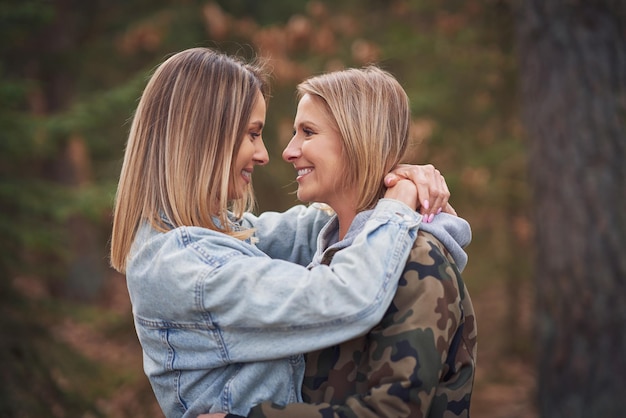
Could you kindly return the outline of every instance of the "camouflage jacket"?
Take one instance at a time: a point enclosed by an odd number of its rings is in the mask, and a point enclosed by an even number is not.
[[[366,335],[330,348],[307,354],[306,371],[302,390],[305,403],[291,404],[284,406],[266,403],[255,406],[247,416],[252,418],[315,417],[399,417],[468,417],[475,370],[476,346],[476,321],[470,297],[452,257],[441,243],[430,234],[420,231],[406,264],[396,295],[381,322]],[[323,262],[329,262],[334,251],[326,251]]]

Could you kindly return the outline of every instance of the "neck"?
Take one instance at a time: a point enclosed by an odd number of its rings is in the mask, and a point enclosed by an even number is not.
[[[340,210],[333,208],[334,211],[337,215],[339,226],[339,240],[343,239],[347,233],[357,213],[354,208],[344,208]]]
[[[357,213],[357,207],[355,202],[357,202],[357,193],[353,190],[345,190],[335,199],[330,199],[326,201],[326,204],[332,208],[337,217],[339,225],[339,240],[343,239],[347,233]]]

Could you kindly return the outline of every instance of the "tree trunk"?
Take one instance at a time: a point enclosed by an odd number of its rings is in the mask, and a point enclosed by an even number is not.
[[[86,3],[80,14],[71,0],[55,0],[56,18],[42,35],[42,44],[46,44],[48,55],[39,61],[39,77],[42,82],[45,110],[49,115],[64,111],[74,98],[76,83],[74,75],[65,67],[75,58],[71,54],[78,50],[89,28],[80,21],[93,21],[94,17],[89,12],[90,4]],[[104,248],[96,226],[82,215],[77,213],[70,216],[66,223],[68,258],[68,271],[61,289],[62,295],[83,300],[93,299],[102,288],[107,266],[102,254]],[[84,139],[76,132],[67,139],[64,151],[58,154],[54,163],[51,178],[69,188],[79,189],[92,181],[91,159]]]
[[[523,118],[529,141],[529,167],[535,215],[537,311],[538,409],[542,417],[623,417],[626,391],[626,260],[626,97],[626,3],[620,0],[521,0],[518,11],[518,38]]]

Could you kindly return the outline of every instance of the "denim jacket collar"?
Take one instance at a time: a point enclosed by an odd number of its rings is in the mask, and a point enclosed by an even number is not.
[[[374,210],[367,210],[356,214],[346,234],[342,240],[339,240],[339,222],[336,214],[320,232],[317,245],[317,250],[309,267],[320,264],[326,251],[331,251],[336,252],[351,245],[355,238],[362,230],[365,224],[372,214]]]

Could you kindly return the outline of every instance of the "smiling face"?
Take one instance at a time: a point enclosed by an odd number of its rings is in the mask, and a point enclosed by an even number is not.
[[[342,138],[335,122],[330,115],[321,98],[306,93],[299,102],[294,124],[294,135],[290,142],[283,152],[283,159],[293,165],[297,172],[298,189],[297,193],[298,199],[304,202],[319,202],[328,204],[337,213],[350,208],[354,205],[355,190],[348,190],[343,181],[343,171],[346,165],[344,160],[342,148]]]
[[[265,122],[266,112],[266,104],[260,90],[257,95],[257,99],[252,111],[246,132],[240,146],[234,162],[233,179],[228,194],[228,198],[232,200],[242,197],[249,186],[253,170],[255,165],[265,165],[270,160],[262,138],[262,130]]]

